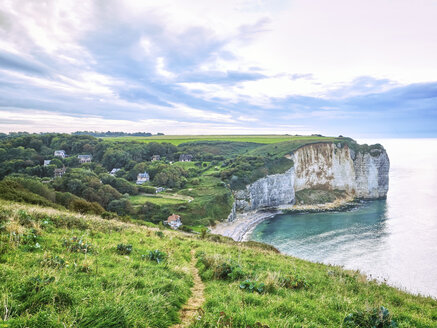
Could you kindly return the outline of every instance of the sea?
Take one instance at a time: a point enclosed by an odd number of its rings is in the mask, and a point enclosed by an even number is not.
[[[270,244],[276,247],[283,253],[311,261],[342,266],[347,269],[358,270],[370,277],[412,293],[437,298],[437,139],[379,139],[377,140],[357,140],[361,143],[381,143],[386,149],[390,159],[389,188],[386,200],[364,201],[354,208],[345,211],[318,213],[304,213],[288,215],[278,215],[259,224],[251,234],[250,239]]]

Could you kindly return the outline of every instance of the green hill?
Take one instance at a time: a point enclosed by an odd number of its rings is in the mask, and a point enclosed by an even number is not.
[[[193,327],[437,327],[437,301],[430,298],[412,295],[378,282],[366,280],[363,275],[336,267],[313,263],[280,254],[270,246],[253,242],[238,243],[217,235],[185,233],[159,229],[151,224],[140,225],[43,207],[0,201],[0,319],[0,327],[176,327],[181,317]],[[194,322],[189,320],[194,313]]]

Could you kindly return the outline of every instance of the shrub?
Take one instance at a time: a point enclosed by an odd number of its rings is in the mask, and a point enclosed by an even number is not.
[[[44,255],[44,257],[41,261],[41,265],[45,267],[58,268],[62,268],[67,264],[65,260],[62,258],[56,255],[57,256],[48,256]]]
[[[199,260],[205,267],[205,269],[210,269],[213,273],[213,278],[219,280],[229,280],[234,281],[243,278],[245,274],[241,267],[237,264],[233,262],[220,261],[220,260],[213,257],[207,256],[203,253],[198,253]]]
[[[117,252],[122,255],[129,255],[132,251],[132,245],[128,244],[130,245],[122,244],[118,244],[117,247]]]
[[[164,233],[161,231],[156,231],[155,234],[157,236],[160,238],[164,238]]]
[[[250,292],[254,292],[255,291],[259,293],[263,293],[264,291],[264,283],[259,283],[254,281],[246,280],[239,285],[240,289],[246,290]]]
[[[381,306],[381,307],[366,311],[357,311],[349,314],[345,317],[344,322],[344,327],[351,328],[361,328],[359,327],[368,328],[393,328],[398,326],[395,320],[393,320],[387,308]]]
[[[37,250],[41,248],[41,245],[39,244],[40,238],[37,233],[36,229],[32,229],[27,233],[22,235],[18,235],[19,242],[22,246],[23,244],[23,249],[30,252]]]
[[[142,255],[142,259],[148,259],[146,260],[157,262],[158,264],[166,260],[166,255],[165,253],[160,251],[161,250],[154,250],[152,251],[147,251],[149,252],[145,255]]]
[[[306,277],[301,276],[297,273],[294,274],[279,278],[279,284],[283,287],[290,289],[296,289],[307,288],[310,286],[309,282],[304,278]]]
[[[81,238],[79,240],[79,238],[75,236],[70,239],[71,240],[64,239],[63,242],[63,246],[67,248],[70,252],[72,252],[85,253],[83,254],[89,253],[93,251],[93,247],[92,245],[87,243]]]

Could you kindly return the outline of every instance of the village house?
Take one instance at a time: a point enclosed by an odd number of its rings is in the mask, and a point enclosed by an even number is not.
[[[164,191],[166,189],[163,187],[158,187],[155,189],[155,193],[159,193]]]
[[[161,159],[160,155],[153,155],[151,161],[160,161]]]
[[[82,163],[87,163],[91,162],[92,158],[92,155],[78,155],[79,162]]]
[[[46,166],[50,165],[51,161],[52,160],[44,160],[44,166]]]
[[[120,168],[113,168],[109,174],[113,176],[115,176],[118,171],[120,171]]]
[[[180,216],[175,214],[172,214],[172,215],[168,217],[167,221],[164,222],[170,226],[170,228],[171,228],[175,230],[179,228],[182,224]]]
[[[179,158],[179,161],[182,162],[191,162],[193,157],[192,155],[188,154],[181,154]]]
[[[57,177],[61,177],[65,174],[66,170],[66,169],[65,165],[63,168],[56,168],[54,171],[54,175],[55,179]]]
[[[54,152],[54,156],[57,157],[65,158],[66,156],[66,154],[64,150],[57,150]]]
[[[146,172],[142,173],[140,173],[138,174],[136,184],[138,184],[139,185],[144,183],[150,180],[150,177],[148,173]]]

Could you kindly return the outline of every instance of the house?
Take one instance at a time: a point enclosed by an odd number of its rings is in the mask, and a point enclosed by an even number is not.
[[[44,160],[44,166],[46,166],[50,165],[51,161],[52,160]]]
[[[56,168],[54,171],[54,177],[62,177],[66,171],[66,167],[65,166],[62,168]]]
[[[166,189],[163,187],[158,187],[155,189],[155,193],[159,193],[164,191]]]
[[[109,174],[113,176],[115,176],[118,171],[120,171],[120,168],[113,168]]]
[[[54,152],[54,156],[57,157],[65,158],[66,156],[66,154],[64,150],[57,150]]]
[[[91,162],[92,158],[92,155],[78,155],[79,162],[82,163],[87,163]]]
[[[175,230],[179,228],[182,224],[180,216],[175,214],[170,215],[165,223],[169,225],[170,227],[171,228]]]
[[[179,158],[179,161],[182,162],[188,162],[192,161],[193,156],[189,154],[181,154]]]
[[[146,172],[142,173],[140,173],[138,174],[136,184],[142,184],[150,180],[150,177],[148,173]]]
[[[161,159],[160,155],[153,155],[151,161],[160,161]]]

